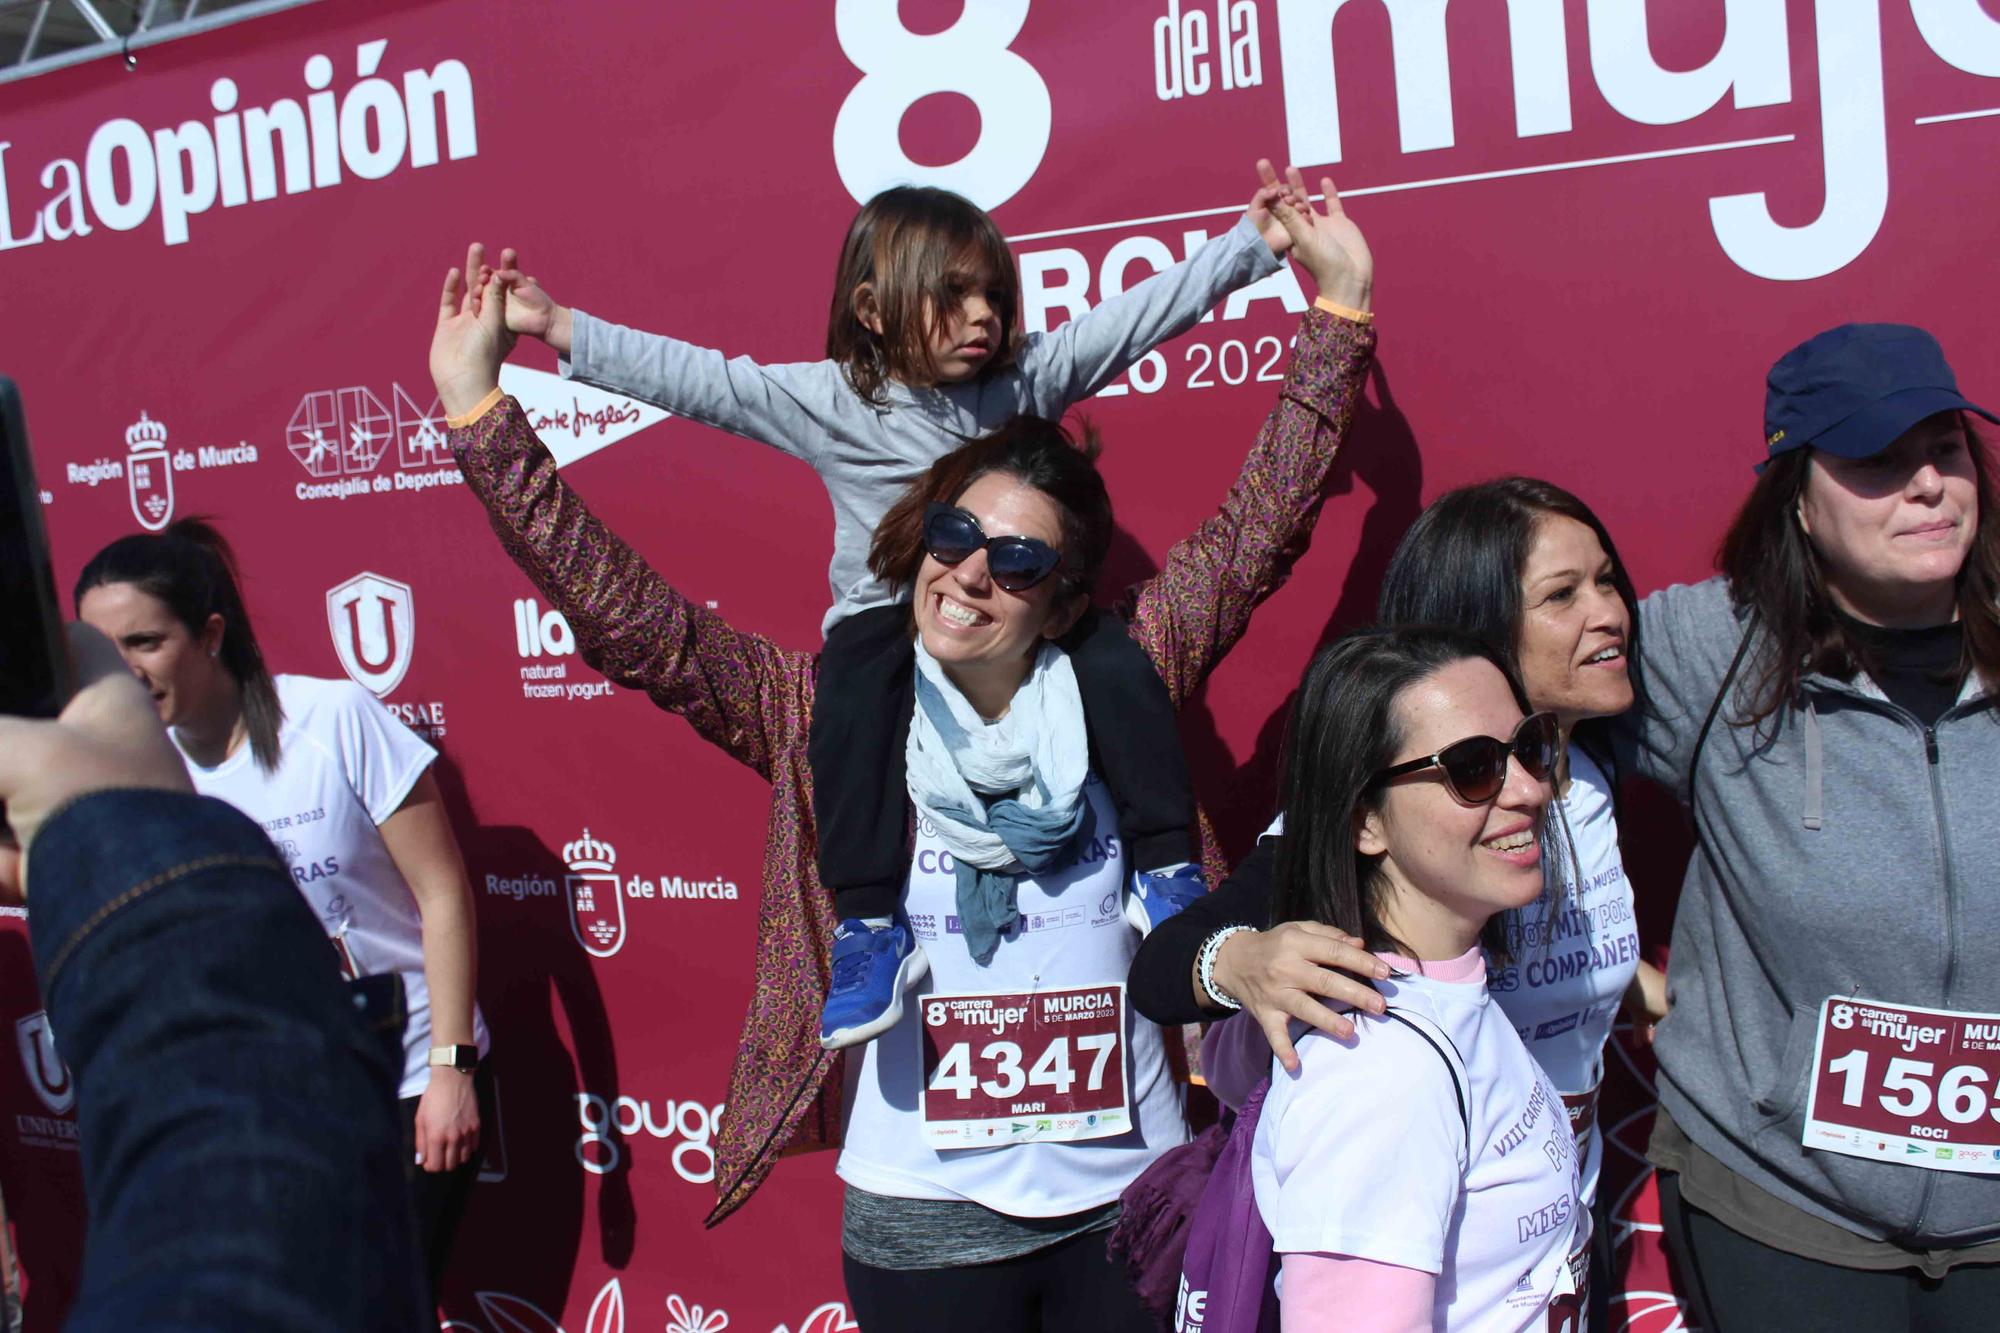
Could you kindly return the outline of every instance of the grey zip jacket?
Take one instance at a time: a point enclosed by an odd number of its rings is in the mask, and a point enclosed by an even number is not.
[[[1736,1173],[1785,1202],[1860,1235],[1918,1249],[1960,1248],[2000,1237],[2000,1177],[1930,1170],[1804,1148],[1801,1138],[1820,1004],[1832,994],[1959,1011],[2000,1012],[2000,721],[1975,675],[1932,729],[1890,701],[1863,675],[1849,683],[1814,674],[1803,679],[1799,698],[1762,729],[1729,725],[1747,714],[1763,646],[1753,642],[1689,774],[1696,739],[1745,633],[1723,578],[1657,591],[1640,605],[1639,664],[1651,704],[1620,719],[1620,759],[1693,803],[1699,841],[1685,878],[1672,937],[1669,1015],[1656,1032],[1659,1100],[1688,1137]]]

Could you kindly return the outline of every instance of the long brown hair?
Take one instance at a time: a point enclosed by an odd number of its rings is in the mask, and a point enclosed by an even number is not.
[[[212,614],[222,617],[224,631],[217,658],[238,686],[247,735],[255,761],[266,772],[275,771],[280,757],[279,740],[284,713],[241,594],[237,563],[230,545],[215,526],[205,518],[191,517],[176,521],[158,534],[133,534],[115,541],[94,555],[77,578],[72,600],[79,608],[85,594],[100,585],[128,584],[161,602],[198,639]]]
[[[870,572],[898,589],[912,586],[924,556],[923,525],[926,507],[931,502],[954,504],[979,478],[996,473],[1013,477],[1048,496],[1059,513],[1062,558],[1056,574],[1061,597],[1090,593],[1110,547],[1114,524],[1111,501],[1096,462],[1101,446],[1087,421],[1078,440],[1058,423],[1036,416],[1017,415],[992,434],[966,444],[937,460],[887,512],[876,530],[869,557]]]
[[[981,374],[1012,364],[1019,308],[1018,279],[1011,250],[992,217],[963,197],[936,187],[896,187],[876,195],[856,214],[843,243],[832,296],[825,355],[842,365],[853,389],[867,402],[880,404],[884,380],[891,378],[919,387],[936,383],[938,370],[931,353],[931,340],[968,294],[965,282],[985,280],[1001,332]],[[865,284],[882,330],[879,335],[862,321],[859,309]]]
[[[1404,743],[1395,706],[1403,691],[1460,660],[1485,660],[1500,671],[1523,714],[1531,707],[1514,668],[1494,643],[1459,628],[1419,625],[1359,628],[1343,635],[1309,662],[1287,718],[1281,766],[1279,808],[1285,811],[1285,827],[1275,863],[1271,924],[1297,920],[1331,925],[1363,940],[1366,949],[1412,955],[1414,950],[1390,933],[1382,918],[1389,885],[1381,871],[1383,856],[1362,854],[1355,843],[1358,820],[1382,801],[1381,773]],[[1534,821],[1544,860],[1544,906],[1574,874],[1566,838],[1556,838],[1551,801]],[[1499,962],[1510,958],[1502,912],[1496,912],[1483,926],[1480,939]]]
[[[1727,579],[1733,601],[1756,616],[1764,642],[1757,656],[1748,715],[1735,719],[1737,725],[1762,724],[1794,699],[1802,676],[1817,673],[1844,680],[1873,667],[1865,648],[1845,631],[1826,587],[1820,561],[1797,518],[1814,451],[1806,446],[1777,455],[1762,471],[1723,539],[1715,563]],[[1955,583],[1957,611],[1965,632],[1960,671],[1976,673],[1988,693],[2000,692],[2000,536],[2000,497],[1985,444],[1962,412],[1959,419],[1974,470],[1979,515],[1972,545]]]

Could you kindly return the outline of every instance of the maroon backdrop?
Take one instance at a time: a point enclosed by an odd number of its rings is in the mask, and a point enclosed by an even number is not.
[[[1186,719],[1197,779],[1233,851],[1267,818],[1277,729],[1290,686],[1316,643],[1368,614],[1389,548],[1426,499],[1454,483],[1519,469],[1581,492],[1609,521],[1642,589],[1699,575],[1759,452],[1762,370],[1791,343],[1847,318],[1912,320],[1938,333],[1975,396],[1996,390],[1988,358],[1997,121],[1976,115],[2000,101],[2000,6],[1993,0],[1529,0],[1449,9],[1443,0],[844,0],[816,5],[628,7],[455,0],[301,7],[156,47],[0,87],[0,279],[8,298],[0,368],[22,385],[62,578],[112,536],[194,512],[219,516],[239,548],[268,658],[290,672],[355,675],[434,740],[478,897],[482,1000],[495,1033],[502,1116],[446,1295],[453,1327],[489,1333],[662,1327],[669,1333],[843,1329],[832,1157],[790,1160],[739,1217],[705,1234],[711,1135],[749,985],[765,787],[640,698],[609,693],[498,549],[444,454],[424,354],[441,275],[473,238],[516,246],[560,301],[767,360],[816,356],[836,244],[858,198],[898,178],[946,183],[988,205],[1017,245],[1031,329],[1063,320],[1230,225],[1261,154],[1334,175],[1380,257],[1381,362],[1313,550]],[[790,645],[816,643],[831,522],[816,479],[774,452],[553,380],[554,357],[529,346],[510,375],[600,511],[686,591]],[[1272,397],[1303,294],[1288,273],[1237,299],[1091,403],[1125,530],[1115,574],[1136,577],[1219,501]],[[1,922],[1,995],[21,1059],[0,1061],[0,1165],[43,1328],[61,1307],[78,1229],[66,1079],[39,1022],[18,921]],[[1608,1173],[1633,1269],[1620,1323],[1678,1327],[1639,1161],[1650,1111],[1636,1063],[1611,1121]],[[1656,942],[1662,940],[1673,857],[1644,853]],[[601,880],[602,937],[576,929],[570,880]]]

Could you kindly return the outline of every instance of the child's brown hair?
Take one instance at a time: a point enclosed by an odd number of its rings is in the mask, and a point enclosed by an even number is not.
[[[1018,279],[1009,245],[989,215],[960,195],[934,187],[894,187],[875,196],[855,216],[842,247],[830,312],[825,355],[842,364],[853,388],[866,401],[880,404],[883,381],[892,377],[917,387],[937,383],[938,369],[931,353],[931,340],[968,294],[970,284],[985,281],[1001,332],[986,364],[987,371],[1009,365],[1013,360],[1019,300]],[[883,331],[878,335],[860,316],[867,299]]]

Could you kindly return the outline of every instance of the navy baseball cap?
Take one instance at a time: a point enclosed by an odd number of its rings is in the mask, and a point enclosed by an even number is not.
[[[1908,325],[1850,323],[1822,332],[1791,350],[1774,365],[1767,379],[1765,434],[1770,458],[1805,445],[1851,460],[1872,457],[1926,417],[1945,411],[1970,411],[2000,425],[2000,418],[1962,397],[1938,341],[1928,332]]]

